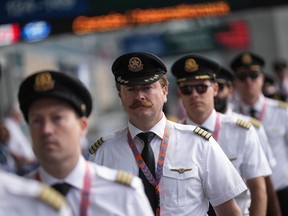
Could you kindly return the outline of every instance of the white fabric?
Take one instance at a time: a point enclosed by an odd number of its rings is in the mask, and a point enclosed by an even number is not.
[[[264,101],[266,100],[266,107],[262,122],[263,125],[268,138],[269,143],[276,161],[276,166],[272,167],[272,181],[275,189],[278,190],[288,187],[288,134],[288,109],[279,106],[279,101],[268,98],[266,98],[262,95],[260,96],[254,107],[259,113],[263,106]],[[243,110],[243,114],[248,114],[249,105],[239,102],[240,103],[235,105],[235,112],[240,112],[240,110]]]
[[[132,186],[130,187],[126,186],[115,181],[116,177],[117,171],[88,162],[92,175],[93,182],[90,192],[90,199],[88,215],[91,216],[97,213],[97,215],[114,216],[152,216],[153,214],[149,203],[144,191],[142,181],[137,177],[133,177]],[[81,195],[85,172],[85,159],[81,156],[77,165],[71,173],[64,179],[57,179],[48,174],[44,169],[40,168],[39,171],[41,180],[49,185],[61,182],[65,182],[70,184],[73,186],[69,191],[66,197],[72,209],[73,216],[79,216]],[[35,173],[29,176],[35,179]]]
[[[203,216],[207,214],[209,200],[215,207],[233,198],[247,189],[245,184],[218,144],[212,138],[208,141],[193,132],[194,126],[179,124],[167,121],[171,128],[171,134],[162,176],[159,184],[160,196],[161,213],[166,216],[178,215],[185,216],[192,215]],[[137,176],[139,169],[137,165],[133,154],[127,142],[127,128],[126,128],[115,133],[103,138],[105,142],[101,146],[97,151],[96,154],[90,155],[90,160],[103,165],[110,167],[127,171]],[[154,152],[155,161],[158,161],[159,148],[163,137],[166,120],[165,116],[150,130],[158,135],[152,140],[151,145]],[[136,136],[141,131],[129,123],[129,128],[136,144],[140,151],[142,151],[141,143]],[[171,170],[180,168],[192,169],[181,174]]]
[[[236,118],[218,113],[220,122],[220,128],[218,138],[218,142],[225,153],[230,160],[241,176],[245,181],[256,177],[263,176],[267,176],[272,174],[271,170],[264,152],[260,143],[256,132],[254,128],[252,127],[248,130],[236,124],[237,118]],[[243,214],[249,214],[249,210],[251,199],[249,191],[248,190],[239,195],[235,199]],[[213,132],[216,120],[216,111],[214,110],[208,118],[202,125]],[[193,124],[192,122],[189,123]]]
[[[34,180],[27,179],[1,171],[0,172],[0,215],[3,216],[20,216],[18,215],[29,216],[71,216],[71,210],[66,206],[57,211],[52,207],[41,200],[39,197],[40,192],[44,185]]]

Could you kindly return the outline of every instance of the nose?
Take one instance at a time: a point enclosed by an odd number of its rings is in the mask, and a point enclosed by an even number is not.
[[[144,100],[145,98],[145,96],[142,90],[140,89],[138,89],[136,93],[136,97],[135,98],[139,100]]]
[[[53,130],[53,126],[52,122],[47,119],[46,119],[44,120],[43,121],[42,126],[42,130],[44,134],[48,134],[52,132]]]

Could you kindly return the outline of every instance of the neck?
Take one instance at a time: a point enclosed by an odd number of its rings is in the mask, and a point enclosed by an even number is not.
[[[211,114],[213,110],[209,111],[211,112],[195,113],[187,113],[188,118],[194,122],[199,125],[202,125],[208,118]]]
[[[54,177],[59,179],[63,179],[67,177],[70,174],[77,164],[80,158],[80,155],[76,156],[78,157],[71,157],[70,160],[64,160],[60,162],[59,161],[55,161],[55,163],[51,163],[51,161],[50,161],[47,163],[42,163],[40,162],[41,165],[46,171],[47,172]]]
[[[244,97],[246,96],[242,97],[243,102],[247,104],[248,105],[252,106],[256,103],[259,98],[259,96],[251,97]]]
[[[136,118],[138,119],[133,119],[131,118],[129,119],[130,123],[136,127],[144,132],[147,132],[153,127],[162,119],[163,115],[163,113],[160,114],[162,115],[159,115],[155,117],[155,116],[152,118],[145,118],[145,117],[140,119]]]

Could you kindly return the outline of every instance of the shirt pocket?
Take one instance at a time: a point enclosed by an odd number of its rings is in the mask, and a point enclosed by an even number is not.
[[[188,194],[187,190],[192,187],[193,189],[193,183],[195,178],[196,181],[198,174],[198,167],[196,166],[182,167],[170,167],[164,166],[163,169],[163,174],[162,178],[163,186],[163,196],[165,205],[172,207],[177,207],[184,206],[187,202],[187,198]]]

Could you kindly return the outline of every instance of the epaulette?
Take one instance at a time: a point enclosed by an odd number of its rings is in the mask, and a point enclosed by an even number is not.
[[[283,101],[279,101],[278,103],[278,107],[282,108],[283,109],[287,109],[288,108],[288,104],[287,103]]]
[[[97,150],[104,142],[102,137],[96,141],[89,149],[90,154],[94,154]]]
[[[133,179],[133,175],[128,173],[129,172],[121,171],[121,170],[117,172],[116,181],[117,182],[123,184],[127,186],[131,186],[131,183]]]
[[[250,130],[251,124],[251,123],[247,121],[241,119],[237,119],[236,124],[239,125],[239,126],[244,128],[248,130],[249,128]]]
[[[250,118],[249,121],[255,128],[260,128],[261,124],[261,121],[258,120],[254,118]]]
[[[39,196],[40,200],[44,201],[47,204],[57,210],[59,210],[66,204],[66,200],[64,196],[63,196],[58,192],[48,186],[43,186],[43,187],[40,192]]]
[[[204,139],[209,140],[209,139],[212,135],[212,134],[208,132],[205,130],[204,130],[201,128],[197,126],[197,127],[192,131],[198,135],[202,136]]]

